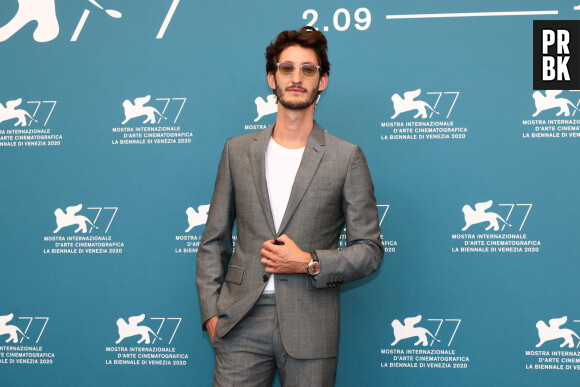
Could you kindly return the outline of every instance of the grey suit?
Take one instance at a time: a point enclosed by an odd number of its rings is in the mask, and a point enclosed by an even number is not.
[[[265,173],[265,150],[272,133],[273,125],[264,130],[228,139],[225,145],[219,166],[208,219],[197,255],[197,283],[203,323],[213,316],[220,316],[215,335],[223,337],[250,312],[263,291],[268,278],[264,265],[260,264],[262,243],[286,233],[304,251],[315,251],[320,259],[321,271],[315,280],[304,274],[279,274],[275,275],[276,305],[283,345],[288,354],[297,359],[336,357],[338,353],[340,285],[366,276],[377,270],[383,257],[376,203],[370,174],[363,154],[359,147],[342,140],[324,131],[314,122],[295,180],[283,220],[276,234],[269,202]],[[347,224],[347,248],[337,249],[340,233]],[[235,220],[237,229],[235,252],[232,259],[232,230]]]

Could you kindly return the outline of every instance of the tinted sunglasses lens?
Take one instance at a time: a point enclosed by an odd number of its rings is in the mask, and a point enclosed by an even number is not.
[[[316,75],[317,71],[317,66],[308,64],[302,66],[302,74],[306,77],[313,77]]]
[[[294,65],[291,63],[280,63],[279,66],[279,70],[281,75],[288,76],[292,74],[294,70]]]

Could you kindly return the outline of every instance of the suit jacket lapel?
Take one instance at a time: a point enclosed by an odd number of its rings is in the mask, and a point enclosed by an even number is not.
[[[270,205],[265,172],[265,152],[269,141],[271,137],[273,126],[273,124],[264,130],[256,133],[256,135],[250,146],[250,157],[253,180],[262,209],[268,225],[273,235],[275,235],[275,228]]]
[[[301,162],[295,178],[287,206],[277,235],[283,234],[284,229],[297,208],[309,185],[319,165],[325,151],[325,132],[315,121],[313,128],[306,144]]]

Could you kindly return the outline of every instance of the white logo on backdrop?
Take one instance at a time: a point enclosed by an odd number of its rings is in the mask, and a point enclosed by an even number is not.
[[[34,40],[38,42],[47,42],[56,38],[59,33],[59,26],[56,14],[54,0],[18,0],[19,7],[15,16],[4,26],[0,30],[0,42],[6,41],[22,28],[30,22],[36,22],[37,26],[33,34]]]
[[[489,225],[484,229],[487,231],[493,227],[494,231],[499,231],[499,225],[498,220],[501,220],[502,223],[511,227],[499,214],[492,212],[484,212],[488,209],[493,205],[493,200],[488,200],[490,201],[475,204],[475,211],[468,205],[464,205],[462,209],[464,216],[466,225],[462,229],[462,231],[466,231],[470,227],[473,225],[485,222],[489,222]]]
[[[263,116],[272,114],[277,113],[278,105],[276,96],[273,94],[267,96],[265,101],[262,97],[257,97],[255,100],[258,115],[254,120],[255,123],[260,120]]]
[[[5,335],[9,335],[8,339],[4,342],[22,343],[25,338],[29,340],[31,339],[26,335],[34,321],[40,320],[44,320],[44,323],[37,336],[35,343],[38,343],[49,320],[49,317],[18,317],[19,320],[28,320],[26,327],[23,332],[18,326],[14,325],[7,325],[13,318],[15,314],[11,313],[7,315],[0,315],[0,336]]]
[[[38,42],[46,42],[54,40],[59,34],[59,26],[55,6],[55,0],[18,0],[19,7],[15,16],[4,26],[0,28],[0,42],[6,41],[30,22],[36,22],[37,24],[33,34],[34,40]],[[162,39],[172,19],[180,0],[172,0],[171,4],[165,16],[162,24],[157,34],[156,39]],[[91,12],[88,8],[84,10],[69,41],[76,42]],[[104,8],[97,0],[88,0],[91,4],[112,17],[117,19],[122,18],[122,13],[117,10]]]
[[[461,140],[467,138],[468,128],[456,124],[455,120],[449,119],[460,95],[460,91],[432,91],[422,92],[422,88],[404,92],[402,97],[396,93],[391,96],[392,104],[394,113],[387,122],[380,122],[380,127],[386,129],[386,133],[380,135],[381,140],[395,141],[402,140],[422,141],[439,140]]]
[[[557,117],[563,114],[567,117],[570,116],[570,107],[576,111],[580,111],[571,101],[565,98],[555,98],[562,93],[562,90],[545,90],[545,96],[539,91],[535,91],[533,94],[533,98],[535,103],[536,111],[533,115],[533,118],[537,116],[542,112],[549,109],[558,108],[560,109],[556,114]]]
[[[209,207],[210,209],[210,204],[205,205],[199,205],[197,213],[192,207],[188,207],[186,211],[188,222],[189,227],[184,232],[189,232],[193,228],[197,226],[205,224],[207,222]]]
[[[391,344],[391,346],[396,345],[399,341],[411,338],[417,338],[418,340],[413,344],[416,346],[420,344],[424,346],[431,346],[436,342],[442,342],[437,337],[444,326],[445,335],[449,335],[450,331],[447,327],[449,323],[456,324],[454,328],[447,345],[449,347],[453,341],[456,333],[462,320],[458,319],[430,318],[425,320],[431,323],[438,322],[437,328],[434,334],[425,328],[414,326],[422,320],[422,315],[416,315],[418,316],[405,318],[403,324],[397,319],[393,320],[391,324],[395,339]]]
[[[152,96],[148,95],[144,97],[135,98],[134,104],[127,100],[123,102],[124,111],[125,115],[125,120],[121,123],[124,125],[130,120],[142,116],[147,116],[143,123],[150,123],[154,124],[157,122],[155,113],[159,116],[159,120],[166,119],[158,110],[151,106],[143,106],[150,101],[151,97]]]
[[[35,41],[40,42],[47,42],[56,38],[59,34],[59,25],[56,13],[55,4],[55,0],[18,0],[19,5],[18,12],[10,22],[0,29],[0,41],[4,41],[8,39],[30,22],[36,22],[37,26],[33,35]],[[76,41],[90,13],[86,8],[81,17],[71,38],[71,41]],[[122,18],[122,13],[116,10],[103,8],[96,0],[87,0],[98,8],[104,11],[110,16],[116,18]]]
[[[452,234],[453,245],[451,252],[456,253],[494,253],[498,252],[505,253],[538,253],[542,245],[542,241],[529,238],[529,233],[517,233],[522,231],[533,206],[531,203],[498,203],[499,210],[488,211],[494,204],[493,199],[483,202],[475,202],[474,209],[468,204],[464,205],[462,209],[465,226],[461,229],[463,233]],[[467,231],[472,228],[475,230]]]
[[[427,102],[419,100],[413,100],[421,94],[421,89],[416,89],[418,90],[410,91],[403,93],[404,98],[401,98],[400,95],[395,93],[391,98],[393,106],[395,113],[391,118],[392,119],[396,118],[399,114],[410,111],[415,110],[418,112],[414,116],[414,118],[422,117],[420,118],[427,118],[427,108],[432,112],[439,114]]]
[[[159,326],[156,331],[145,325],[138,325],[145,320],[145,314],[141,314],[141,315],[128,317],[127,322],[122,318],[119,318],[116,323],[118,328],[119,338],[115,343],[118,344],[125,339],[134,336],[141,336],[137,343],[154,344],[157,339],[162,340],[160,336],[160,331],[165,327],[171,329],[172,323],[176,323],[167,345],[171,345],[177,331],[180,325],[182,318],[174,317],[150,317],[149,320],[159,320]],[[154,338],[152,340],[150,335]]]
[[[379,221],[379,226],[381,226],[385,218],[390,207],[390,205],[388,204],[377,204],[377,209],[379,213],[379,217],[380,215],[380,210],[384,209],[384,212],[381,217]]]
[[[100,9],[105,11],[106,13],[112,17],[116,18],[120,18],[122,17],[122,13],[116,10],[109,9],[105,9],[95,0],[89,0],[90,4],[91,3]]]
[[[76,233],[80,231],[83,233],[91,232],[93,228],[100,229],[95,225],[104,209],[113,211],[110,219],[105,231],[106,234],[117,212],[118,207],[87,207],[88,210],[97,210],[95,217],[92,221],[84,215],[76,214],[83,208],[82,203],[75,206],[70,206],[66,208],[66,212],[59,208],[56,209],[54,213],[56,218],[57,228],[52,232],[55,233],[59,232],[62,228],[75,225],[79,227],[74,232]],[[88,230],[87,223],[92,227]]]
[[[123,320],[125,319],[119,318],[116,323],[118,327],[119,338],[116,342],[117,345],[126,338],[134,336],[142,336],[137,343],[140,344],[144,341],[146,345],[151,343],[149,334],[151,334],[156,338],[161,340],[153,330],[148,327],[144,325],[137,325],[145,319],[145,314],[142,314],[138,316],[133,316],[128,318],[128,323]]]
[[[0,123],[5,121],[17,118],[17,122],[13,126],[19,126],[17,125],[26,126],[27,124],[27,118],[31,119],[28,123],[29,125],[32,121],[37,122],[26,110],[22,109],[14,109],[22,103],[22,98],[17,99],[6,102],[6,108],[0,102]]]
[[[85,9],[79,21],[71,38],[71,41],[77,41],[78,38],[90,13],[89,9]],[[110,16],[114,18],[122,18],[122,13],[116,10],[109,9],[105,9],[98,3],[94,0],[89,0],[89,2],[98,8],[106,12]]]
[[[570,329],[564,328],[559,328],[567,322],[567,316],[562,317],[549,320],[549,325],[547,325],[541,320],[537,322],[536,326],[538,330],[538,334],[540,341],[535,347],[539,347],[548,341],[560,339],[564,339],[560,347],[568,346],[570,348],[574,348],[574,343],[573,336],[580,340],[580,337],[575,332]],[[579,341],[577,346],[580,345],[580,341]]]
[[[440,341],[426,329],[421,327],[415,327],[414,325],[419,323],[423,317],[419,314],[418,316],[405,318],[403,325],[399,320],[395,319],[391,324],[393,328],[393,332],[395,337],[395,341],[391,343],[391,347],[395,345],[401,340],[416,337],[418,338],[418,341],[413,344],[416,346],[420,344],[424,346],[428,346],[428,341],[427,336],[429,336],[435,340]]]
[[[57,233],[61,229],[68,226],[77,225],[78,227],[74,232],[82,231],[83,234],[87,232],[87,222],[93,227],[97,228],[88,218],[82,215],[76,215],[82,208],[82,204],[79,204],[75,206],[70,206],[66,208],[66,213],[61,210],[63,209],[57,208],[54,213],[56,217],[57,228],[52,233]]]
[[[11,314],[0,316],[0,336],[8,334],[9,336],[5,342],[7,343],[11,341],[14,343],[18,343],[19,339],[18,334],[23,338],[30,339],[15,325],[8,325],[6,324],[12,320],[14,315],[11,312]]]

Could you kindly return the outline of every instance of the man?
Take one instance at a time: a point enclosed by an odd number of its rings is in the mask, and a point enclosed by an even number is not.
[[[278,98],[278,110],[275,124],[264,130],[228,139],[221,157],[208,219],[197,256],[197,281],[203,324],[214,344],[216,353],[214,386],[269,386],[278,368],[283,386],[333,386],[338,352],[340,284],[367,276],[378,269],[383,255],[376,203],[370,174],[362,150],[322,130],[314,120],[316,96],[327,87],[330,65],[326,54],[327,42],[323,34],[310,27],[304,27],[298,31],[283,31],[266,50],[267,82]],[[338,250],[339,237],[346,224],[347,247]],[[236,249],[232,259],[232,229],[235,220],[237,229]]]

